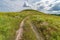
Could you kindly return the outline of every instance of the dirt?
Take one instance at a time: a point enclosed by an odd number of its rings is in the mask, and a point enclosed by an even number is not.
[[[23,35],[23,28],[25,20],[29,17],[27,17],[23,19],[20,24],[20,28],[17,30],[16,35],[16,39],[14,40],[21,40]]]

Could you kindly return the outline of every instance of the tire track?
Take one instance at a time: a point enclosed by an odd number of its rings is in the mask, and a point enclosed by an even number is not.
[[[25,21],[30,17],[28,16],[26,17],[21,21],[19,31],[18,29],[16,33],[17,35],[15,40],[22,40],[23,33],[23,29]],[[34,25],[30,22],[27,23],[31,26],[31,28],[35,34],[37,39],[38,40],[44,40],[40,35],[37,30],[35,26],[36,25]]]
[[[35,24],[34,26],[31,22],[28,22],[32,29],[36,36],[37,40],[44,40],[40,35],[38,32],[36,26],[35,28]]]

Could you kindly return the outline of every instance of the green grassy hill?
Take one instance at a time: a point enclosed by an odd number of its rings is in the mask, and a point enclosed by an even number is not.
[[[28,20],[25,21],[24,27],[24,31],[23,35],[22,40],[37,40],[36,36],[32,29],[31,30],[31,26],[27,23],[29,22],[32,22],[30,23],[32,24],[36,27],[38,34],[39,32],[40,37],[41,37],[45,40],[60,40],[60,16],[56,16],[42,13],[43,12],[39,12],[34,10],[23,10],[25,11],[17,12],[0,12],[0,40],[15,40],[16,36],[16,32],[19,28],[19,26],[21,22],[25,17],[29,17]],[[28,21],[28,22],[27,22],[27,21]]]

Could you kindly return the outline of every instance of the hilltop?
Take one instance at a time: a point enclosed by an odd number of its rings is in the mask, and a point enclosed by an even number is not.
[[[20,12],[0,12],[0,40],[15,40],[15,39],[17,35],[16,36],[16,32],[20,27],[22,25],[20,25],[22,21],[26,18],[26,19],[23,23],[24,23],[23,27],[23,31],[22,40],[37,40],[41,39],[46,40],[60,40],[60,16],[51,15],[47,14],[34,10],[24,10]],[[25,17],[29,17],[27,18]]]

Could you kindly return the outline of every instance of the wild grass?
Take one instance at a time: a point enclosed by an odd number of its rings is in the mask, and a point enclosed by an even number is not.
[[[60,16],[48,15],[45,14],[41,15],[43,14],[39,15],[35,14],[37,15],[32,15],[30,20],[31,20],[32,23],[36,26],[39,33],[43,35],[41,36],[45,39],[43,40],[60,40]]]
[[[37,40],[36,36],[32,29],[31,30],[31,26],[26,22],[25,22],[23,35],[22,40]]]
[[[0,40],[15,40],[16,32],[18,30],[20,22],[25,18],[25,17],[30,16],[29,20],[37,27],[38,32],[42,34],[42,37],[46,40],[60,40],[60,16],[57,16],[45,14],[44,13],[33,10],[23,10],[25,11],[17,12],[9,12],[11,13],[7,12],[8,13],[4,12],[0,12]],[[23,40],[36,40],[36,37],[32,30],[28,24],[27,23],[24,27],[24,29]]]

